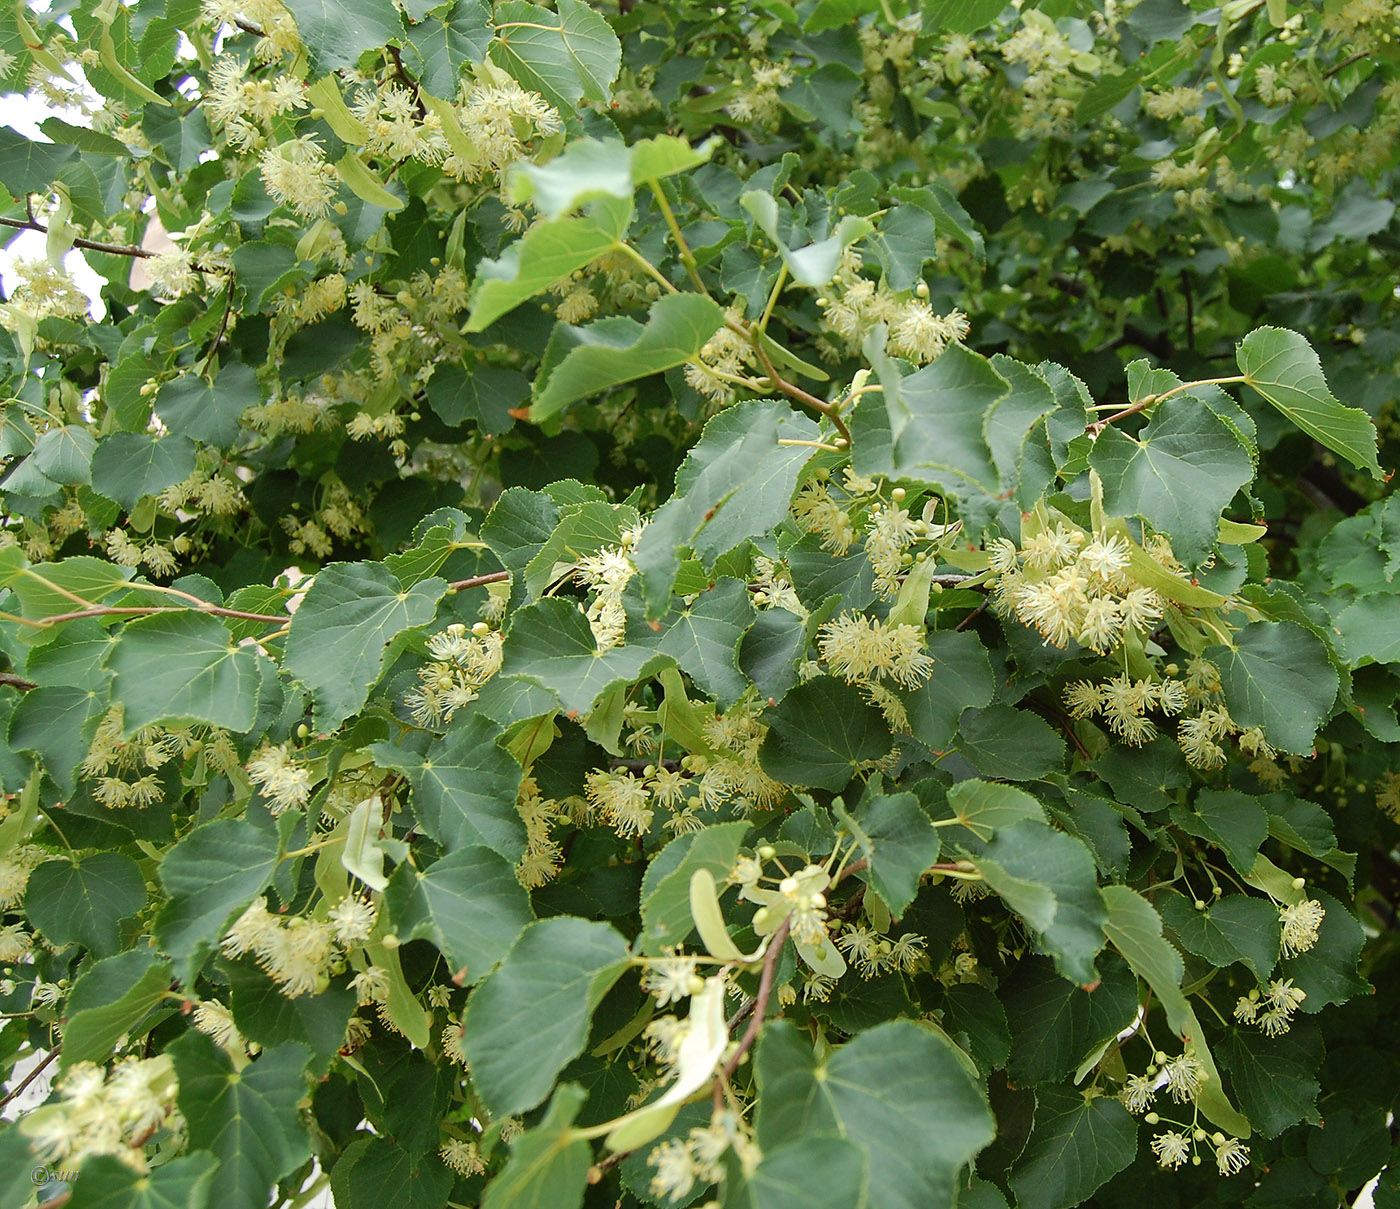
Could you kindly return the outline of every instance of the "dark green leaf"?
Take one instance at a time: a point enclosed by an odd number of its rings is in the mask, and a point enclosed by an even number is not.
[[[557,1090],[542,1121],[522,1135],[512,1146],[510,1158],[498,1176],[490,1182],[481,1209],[576,1209],[582,1201],[591,1159],[589,1143],[573,1134],[571,1127],[586,1098],[582,1089],[574,1084],[565,1084]]]
[[[299,34],[315,66],[324,72],[342,68],[354,69],[362,53],[381,47],[387,42],[401,40],[404,33],[401,17],[390,0],[353,0],[349,3],[332,4],[325,0],[288,0],[287,7],[295,20]]]
[[[142,1019],[164,1000],[171,986],[172,968],[152,950],[138,947],[95,962],[78,978],[68,999],[61,1064],[65,1068],[79,1062],[105,1062],[120,1039],[129,1034]]]
[[[994,688],[993,676],[985,647],[975,633],[940,630],[926,635],[925,649],[934,660],[933,675],[918,690],[903,695],[914,738],[935,751],[948,750],[956,737],[959,717],[966,708],[983,708],[991,704]]]
[[[219,1159],[219,1205],[228,1209],[265,1209],[274,1181],[290,1173],[310,1156],[307,1135],[298,1117],[297,1104],[307,1089],[303,1073],[309,1054],[305,1046],[290,1042],[265,1051],[241,1070],[235,1070],[227,1054],[201,1033],[190,1031],[169,1046],[179,1084],[178,1105],[185,1120],[189,1145],[196,1150],[207,1150]]]
[[[1273,1039],[1257,1031],[1239,1028],[1227,1030],[1219,1043],[1222,1062],[1230,1076],[1232,1089],[1254,1127],[1266,1138],[1275,1137],[1285,1129],[1301,1121],[1317,1121],[1316,1099],[1320,1088],[1316,1076],[1324,1052],[1318,1027],[1306,1020],[1296,1020],[1287,1034]]]
[[[133,510],[142,497],[155,494],[185,479],[196,467],[196,445],[189,437],[175,435],[161,436],[133,433],[114,433],[100,441],[91,463],[93,490],[120,504],[128,511]]]
[[[684,609],[668,627],[657,649],[674,658],[678,664],[707,695],[715,698],[722,711],[732,706],[747,688],[747,681],[737,667],[739,645],[754,617],[747,585],[738,580],[723,578]]]
[[[1267,741],[1285,751],[1301,754],[1311,753],[1317,728],[1328,718],[1337,694],[1339,679],[1320,640],[1301,627],[1290,622],[1257,621],[1236,632],[1232,647],[1209,646],[1204,654],[1220,668],[1222,688],[1231,717],[1241,727],[1262,727]]]
[[[891,747],[891,737],[880,712],[865,701],[857,688],[827,676],[819,676],[791,690],[777,706],[763,716],[770,729],[760,749],[760,763],[769,776],[786,783],[842,791],[862,765],[887,755]]]
[[[146,884],[135,861],[119,852],[98,852],[71,863],[65,860],[45,861],[31,873],[25,893],[25,910],[30,922],[44,934],[46,940],[59,947],[72,943],[82,943],[98,956],[108,955],[118,949],[121,921],[139,912],[146,904]]]
[[[1038,1092],[1034,1125],[1029,1140],[1009,1179],[1019,1209],[1066,1209],[1079,1204],[1131,1162],[1137,1153],[1137,1124],[1120,1102],[1109,1097],[1088,1098],[1078,1091],[1048,1087]]]
[[[963,714],[959,725],[958,748],[985,774],[1011,780],[1033,780],[1061,770],[1065,755],[1065,742],[1045,720],[1034,714],[1006,705],[994,705],[983,709],[971,709]]]
[[[896,917],[902,914],[917,893],[921,876],[938,858],[940,847],[939,835],[913,793],[879,794],[863,799],[853,814],[869,864],[864,877]]]
[[[561,1069],[583,1051],[593,1010],[627,967],[627,945],[611,926],[565,916],[533,923],[524,930],[499,967],[480,984],[470,998],[465,1023],[465,1047],[478,1095],[494,1115],[509,1115],[535,1107],[545,1099]]]
[[[533,918],[528,895],[516,879],[511,864],[488,848],[468,847],[450,853],[421,873],[406,862],[398,866],[383,899],[401,939],[423,937],[432,941],[448,960],[457,984],[474,986],[511,947],[519,933]]]
[[[610,101],[610,88],[620,68],[621,46],[604,18],[581,0],[558,0],[557,14],[521,0],[508,0],[497,7],[494,23],[498,33],[491,47],[492,60],[510,72],[524,87],[538,91],[554,104],[571,113],[581,98],[605,105]]]
[[[211,947],[218,942],[233,915],[243,910],[269,884],[278,854],[277,835],[240,819],[216,819],[195,828],[167,853],[159,868],[160,881],[171,899],[156,921],[155,932],[162,949],[177,960],[180,979],[190,984]]]
[[[378,563],[333,563],[320,570],[290,624],[284,664],[313,693],[321,726],[334,727],[361,708],[389,658],[410,638],[409,629],[431,622],[437,603],[448,589],[445,581],[432,577],[404,590],[389,569]]]
[[[1204,958],[1217,967],[1243,960],[1261,984],[1269,977],[1278,959],[1280,943],[1279,912],[1268,900],[1244,895],[1229,895],[1214,901],[1201,911],[1182,895],[1170,894],[1158,900],[1164,923],[1176,932],[1178,940],[1187,951]]]
[[[349,1146],[331,1171],[330,1182],[336,1205],[346,1209],[393,1204],[398,1209],[443,1209],[454,1184],[454,1174],[436,1153],[411,1154],[390,1138],[372,1137],[360,1139]]]
[[[1084,1059],[1132,1022],[1138,1010],[1138,982],[1124,962],[1110,951],[1099,958],[1101,982],[1090,992],[1057,975],[1048,960],[1034,959],[1022,963],[1001,990],[1011,1031],[1011,1052],[1006,1069],[1015,1083],[1028,1085],[1060,1080],[1073,1073]]]
[[[218,1161],[206,1151],[164,1162],[148,1172],[140,1172],[111,1155],[94,1156],[83,1163],[80,1179],[74,1183],[68,1205],[72,1209],[203,1209],[212,1200],[218,1168]]]

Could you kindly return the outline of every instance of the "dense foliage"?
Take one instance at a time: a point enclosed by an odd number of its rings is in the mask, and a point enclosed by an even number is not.
[[[340,1209],[721,1204],[723,1209],[1338,1205],[1378,1171],[1377,1205],[1400,1206],[1391,1117],[1399,1096],[1400,505],[1386,487],[1397,449],[1397,13],[1380,0],[1100,0],[812,0],[739,4],[495,0],[56,0],[0,13],[0,78],[53,111],[36,134],[0,127],[0,223],[20,251],[0,313],[4,516],[0,545],[0,1071],[53,1079],[48,1101],[0,1130],[0,1207],[247,1209],[303,1203],[327,1182]]]

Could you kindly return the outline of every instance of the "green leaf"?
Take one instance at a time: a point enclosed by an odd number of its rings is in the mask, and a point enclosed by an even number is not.
[[[155,934],[163,950],[177,960],[180,980],[191,985],[210,948],[218,942],[231,918],[244,909],[269,883],[279,854],[276,834],[240,819],[216,819],[196,827],[167,853],[159,868],[160,882],[171,898],[156,921]]]
[[[758,1082],[757,1139],[766,1154],[797,1138],[834,1134],[844,1137],[865,1152],[870,1209],[951,1209],[956,1200],[957,1174],[994,1136],[994,1122],[982,1095],[950,1041],[909,1021],[900,1019],[867,1030],[833,1051],[825,1064],[818,1063],[810,1041],[787,1021],[770,1022],[758,1043],[756,1074]]]
[[[921,6],[923,14],[923,29],[929,33],[942,32],[953,34],[972,34],[991,23],[1006,6],[1001,0],[924,0]]]
[[[1034,780],[1062,770],[1067,745],[1053,727],[1039,716],[1011,706],[998,704],[982,709],[972,709],[963,714],[959,725],[958,748],[983,774],[1016,781]]]
[[[31,924],[42,932],[46,940],[58,947],[80,942],[98,956],[106,956],[118,949],[121,921],[139,912],[146,904],[146,884],[135,861],[119,852],[98,852],[71,863],[65,860],[45,861],[31,872],[25,894],[25,911]]]
[[[241,431],[240,417],[245,410],[262,402],[261,389],[253,367],[238,363],[223,366],[212,385],[199,376],[185,375],[162,386],[156,398],[155,406],[158,416],[171,432],[216,447],[228,447],[236,441]]]
[[[97,444],[89,429],[75,425],[65,425],[43,433],[36,442],[31,456],[36,467],[45,477],[56,483],[67,485],[88,484],[91,477],[91,463]]]
[[[998,493],[999,478],[983,433],[984,416],[1009,391],[1009,384],[983,356],[953,343],[930,365],[903,379],[891,368],[881,369],[882,393],[863,397],[850,418],[856,472],[872,477],[886,475],[944,488],[964,497]],[[867,356],[873,355],[875,337],[867,342]]]
[[[944,1029],[956,1038],[960,1035],[967,1038],[967,1049],[983,1072],[1004,1068],[1009,1057],[1011,1045],[1011,1035],[1006,1013],[1000,1002],[990,990],[974,983],[962,983],[945,988],[939,1001]]]
[[[482,1203],[482,1209],[577,1209],[582,1202],[592,1155],[588,1144],[570,1128],[588,1096],[577,1084],[567,1084],[558,1088],[540,1125],[525,1132],[512,1146],[509,1161],[489,1185]]]
[[[1083,1060],[1133,1022],[1139,1007],[1137,979],[1123,961],[1110,951],[1100,956],[1098,963],[1102,978],[1093,990],[1087,990],[1057,975],[1048,960],[1035,958],[1022,962],[1000,990],[1011,1031],[1011,1051],[1006,1072],[1017,1085],[1031,1085],[1062,1080],[1077,1070]]]
[[[1287,1034],[1273,1039],[1257,1031],[1240,1028],[1226,1030],[1220,1042],[1220,1058],[1230,1076],[1232,1089],[1257,1130],[1265,1138],[1277,1137],[1283,1130],[1299,1122],[1319,1120],[1316,1102],[1320,1088],[1316,1077],[1324,1052],[1319,1028],[1310,1021],[1296,1019]]]
[[[1348,664],[1353,667],[1372,662],[1384,664],[1400,664],[1400,628],[1395,625],[1397,597],[1387,594],[1376,594],[1359,598],[1342,610],[1337,617],[1336,624]]]
[[[189,1147],[196,1151],[207,1150],[219,1159],[219,1205],[228,1209],[264,1209],[274,1183],[300,1166],[311,1155],[306,1131],[299,1118],[297,1103],[307,1091],[303,1071],[309,1056],[306,1046],[290,1042],[263,1052],[242,1070],[235,1070],[227,1054],[203,1034],[191,1030],[168,1047],[179,1083],[178,1104],[185,1121]]]
[[[601,200],[586,216],[562,218],[536,223],[522,238],[508,247],[499,259],[480,262],[465,331],[480,332],[513,308],[619,246],[633,214],[630,190],[625,200]]]
[[[1028,924],[1043,950],[1051,956],[1062,975],[1084,985],[1099,981],[1093,960],[1103,945],[1102,930],[1108,916],[1097,886],[1097,873],[1092,854],[1082,842],[1033,819],[1026,819],[998,829],[976,862],[988,885]]]
[[[902,695],[914,738],[935,751],[945,751],[953,745],[961,713],[968,708],[983,708],[991,704],[994,690],[993,676],[986,649],[976,633],[941,630],[926,635],[925,650],[934,661],[932,676],[919,689]]]
[[[1199,566],[1215,548],[1221,515],[1238,490],[1255,477],[1251,454],[1239,436],[1203,402],[1189,396],[1179,396],[1164,402],[1136,439],[1111,425],[1096,438],[1088,463],[1102,477],[1105,509],[1117,516],[1140,516],[1157,531],[1169,535],[1174,553],[1189,567]]]
[[[671,841],[652,861],[643,880],[641,897],[642,943],[644,951],[651,954],[686,943],[694,929],[690,905],[691,876],[699,869],[708,870],[719,884],[723,884],[738,855],[740,846],[751,826],[745,821],[735,821],[709,826],[692,835],[682,835]]]
[[[105,699],[90,690],[64,686],[50,688],[41,686],[26,693],[11,715],[8,737],[9,745],[17,751],[33,751],[42,758],[45,771],[66,794],[71,794],[75,787],[74,772],[87,755],[96,721],[105,710]]]
[[[80,556],[53,563],[42,563],[26,568],[15,568],[14,579],[7,574],[5,578],[21,604],[23,616],[33,619],[66,613],[79,607],[73,595],[95,605],[114,592],[124,589],[132,577],[133,570],[87,556]]]
[[[437,97],[451,98],[455,96],[465,65],[480,63],[484,60],[492,37],[490,6],[483,0],[457,0],[449,5],[434,5],[446,11],[429,13],[409,29],[405,49],[407,62],[423,89]]]
[[[638,185],[694,169],[709,159],[714,144],[710,141],[697,148],[670,134],[641,140],[629,147],[620,140],[581,139],[570,143],[561,154],[543,165],[523,160],[513,171],[509,182],[512,201],[517,205],[530,203],[548,219],[555,219],[589,201],[604,197],[629,201]]]
[[[816,424],[779,401],[755,401],[732,405],[708,422],[701,437],[677,471],[675,494],[653,514],[652,522],[632,556],[641,574],[649,612],[656,616],[668,606],[679,563],[677,548],[691,548],[707,565],[742,542],[769,532],[784,519],[801,469],[811,452],[802,446],[778,445],[780,440],[814,440],[820,432]]]
[[[428,406],[449,426],[455,427],[472,422],[489,436],[499,435],[513,426],[516,417],[510,413],[525,403],[529,396],[530,386],[526,378],[517,371],[478,366],[470,368],[455,364],[438,365],[427,387]]]
[[[870,864],[863,876],[896,918],[902,914],[917,894],[921,876],[939,858],[940,836],[912,792],[890,794],[878,794],[863,799],[851,817],[859,829],[863,852]]]
[[[528,894],[516,879],[512,865],[496,853],[481,847],[468,847],[449,853],[421,873],[406,861],[398,867],[390,881],[383,901],[400,939],[427,938],[445,955],[458,985],[476,985],[506,953],[533,916]]]
[[[105,662],[113,677],[113,692],[123,705],[123,723],[128,733],[158,722],[201,722],[239,732],[250,731],[257,715],[261,678],[257,649],[236,645],[229,631],[217,618],[194,609],[165,612],[131,621],[121,630]]]
[[[412,1154],[389,1137],[360,1138],[346,1148],[330,1172],[330,1185],[336,1204],[348,1207],[392,1204],[398,1209],[444,1209],[456,1177],[435,1152]]]
[[[1377,439],[1374,424],[1363,410],[1343,406],[1330,392],[1317,355],[1303,335],[1285,329],[1259,327],[1237,345],[1236,360],[1245,381],[1294,424],[1329,449],[1348,459],[1353,465],[1368,470],[1377,481],[1385,477],[1377,460]]]
[[[531,419],[538,424],[555,416],[569,404],[612,387],[673,368],[695,357],[725,321],[723,311],[707,296],[690,293],[664,295],[651,305],[645,326],[624,318],[607,319],[587,327],[563,327],[554,337],[572,345],[560,361],[536,383]]]
[[[1132,70],[1104,74],[1092,83],[1079,98],[1075,110],[1076,125],[1087,125],[1111,110],[1124,100],[1139,83],[1139,72]]]
[[[467,1003],[464,1046],[472,1069],[475,1089],[492,1115],[509,1115],[535,1107],[546,1098],[559,1072],[585,1049],[591,1014],[628,965],[627,945],[610,925],[568,917],[557,917],[533,923],[524,930],[499,967],[478,986]]]
[[[509,71],[524,88],[537,91],[562,110],[572,114],[581,98],[606,106],[610,100],[610,88],[620,69],[621,47],[609,24],[583,0],[557,0],[557,14],[521,0],[508,0],[497,6],[494,24],[498,35],[490,47],[492,61]]]
[[[312,1075],[323,1076],[345,1042],[347,1025],[357,1005],[354,992],[343,986],[333,986],[317,993],[288,998],[281,985],[256,966],[251,958],[220,963],[228,978],[230,1008],[236,1026],[246,1039],[267,1049],[289,1041],[305,1043],[312,1055],[310,1067]]]
[[[758,753],[763,770],[771,777],[790,784],[841,791],[863,765],[889,754],[893,741],[881,713],[865,701],[858,688],[828,676],[819,676],[791,690],[777,706],[763,715],[770,729]]]
[[[85,970],[74,985],[66,1005],[67,1019],[60,1062],[63,1068],[85,1061],[104,1063],[120,1039],[130,1033],[138,1023],[163,1001],[171,985],[172,967],[151,949],[136,948],[96,961]]]
[[[196,445],[189,437],[174,435],[162,436],[119,432],[105,437],[99,444],[91,463],[93,490],[131,511],[144,496],[156,494],[188,477],[196,466]]]
[[[1268,978],[1278,960],[1280,944],[1280,925],[1278,911],[1268,900],[1244,895],[1229,895],[1213,901],[1203,910],[1198,910],[1183,895],[1171,893],[1158,900],[1163,922],[1175,932],[1180,943],[1187,951],[1205,959],[1215,966],[1222,967],[1237,961],[1243,961],[1261,984]]]
[[[586,714],[601,695],[615,684],[634,681],[672,663],[671,658],[645,646],[623,644],[598,653],[596,640],[585,616],[573,603],[551,596],[517,611],[506,648],[502,674],[527,679],[555,693],[565,710],[574,716]]]
[[[847,1209],[866,1209],[866,1150],[853,1142],[834,1135],[796,1139],[765,1151],[758,1166],[726,1200],[726,1209],[732,1205],[739,1209],[830,1209],[833,1205]]]
[[[623,530],[635,526],[639,516],[633,508],[589,500],[566,514],[526,568],[525,583],[528,596],[533,600],[543,596],[551,584],[573,569],[583,558],[605,547],[619,545]]]
[[[722,578],[710,589],[702,593],[676,617],[668,627],[657,649],[671,656],[705,694],[716,699],[721,710],[726,710],[741,697],[749,684],[737,665],[740,644],[754,618],[747,585],[739,580]]]
[[[509,752],[496,743],[501,728],[483,715],[471,714],[452,723],[442,739],[432,744],[425,755],[381,741],[366,749],[378,763],[406,774],[413,791],[411,805],[416,819],[426,834],[452,852],[483,845],[513,863],[525,855],[525,827],[515,807],[522,771]]]
[[[1182,1038],[1187,1038],[1209,1075],[1196,1101],[1201,1111],[1218,1126],[1236,1136],[1248,1137],[1250,1129],[1249,1121],[1240,1115],[1225,1095],[1217,1068],[1205,1041],[1205,1034],[1180,987],[1184,971],[1181,956],[1161,935],[1161,918],[1149,902],[1126,885],[1109,885],[1101,891],[1110,915],[1103,931],[1137,974],[1149,984],[1160,1002],[1171,1028]]]
[[[1031,1135],[1008,1179],[1019,1209],[1069,1209],[1087,1199],[1096,1190],[1132,1162],[1138,1150],[1137,1123],[1118,1100],[1108,1097],[1088,1098],[1078,1091],[1047,1087],[1037,1092],[1035,1117]]]
[[[1220,669],[1222,689],[1231,717],[1241,728],[1261,727],[1268,742],[1286,752],[1311,754],[1318,727],[1328,718],[1337,694],[1339,678],[1321,641],[1300,626],[1289,622],[1257,621],[1236,632],[1232,646],[1209,646],[1205,653]]]
[[[378,563],[333,563],[320,570],[292,620],[283,665],[314,694],[319,725],[332,729],[361,708],[388,660],[411,636],[407,631],[430,622],[448,584],[433,577],[404,590],[389,569]]]
[[[72,1187],[69,1209],[203,1209],[212,1200],[218,1167],[217,1159],[206,1151],[167,1161],[148,1172],[138,1171],[111,1155],[94,1156],[83,1163],[81,1177]]]
[[[1257,799],[1235,790],[1202,790],[1196,797],[1194,815],[1183,811],[1172,811],[1172,821],[1191,834],[1208,840],[1221,848],[1232,866],[1240,876],[1248,876],[1253,869],[1260,849],[1268,835],[1268,816]]]
[[[1091,766],[1111,789],[1117,800],[1142,811],[1151,812],[1165,808],[1175,801],[1175,790],[1190,784],[1190,773],[1179,745],[1169,739],[1160,738],[1140,747],[1132,748],[1117,744],[1112,745]]]
[[[1044,806],[1032,795],[1013,786],[970,778],[950,787],[947,793],[947,804],[974,839],[986,842],[999,829],[1027,819],[1047,822]],[[957,829],[948,836],[951,841],[967,842]]]
[[[7,126],[0,128],[0,183],[15,197],[22,197],[30,193],[44,193],[66,166],[79,159],[77,147],[32,140]]]
[[[348,3],[330,3],[326,0],[287,0],[286,6],[296,22],[298,32],[314,66],[322,73],[341,68],[355,69],[361,54],[403,39],[404,29],[400,15],[390,0],[352,0]]]

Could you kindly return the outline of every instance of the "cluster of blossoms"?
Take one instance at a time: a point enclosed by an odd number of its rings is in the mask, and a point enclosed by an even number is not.
[[[35,1110],[25,1117],[20,1127],[29,1140],[35,1154],[45,1161],[77,1167],[86,1158],[98,1155],[111,1155],[139,1173],[148,1170],[144,1145],[160,1128],[180,1129],[182,1125],[175,1103],[177,1087],[172,1061],[167,1054],[148,1059],[126,1059],[108,1070],[86,1061],[72,1067],[58,1085],[58,1101]]]
[[[748,384],[747,371],[755,366],[755,352],[749,341],[735,329],[742,316],[732,310],[727,317],[729,322],[717,329],[701,348],[698,357],[687,362],[684,371],[686,382],[698,392],[715,403],[726,404],[734,399],[736,386]]]
[[[1160,681],[1136,680],[1124,673],[1102,682],[1079,681],[1069,684],[1065,691],[1065,704],[1075,720],[1101,716],[1116,736],[1135,746],[1151,741],[1157,733],[1155,724],[1145,715],[1149,709],[1158,709],[1168,715],[1177,714],[1188,705],[1187,691],[1179,681],[1166,679]]]
[[[1325,909],[1320,902],[1314,899],[1304,899],[1296,903],[1280,905],[1279,910],[1281,929],[1281,949],[1283,957],[1288,958],[1313,949],[1318,939],[1320,926],[1325,916]]]
[[[769,937],[786,921],[798,953],[812,969],[834,980],[845,972],[846,964],[838,948],[832,943],[828,920],[826,892],[831,883],[830,872],[822,865],[808,864],[794,874],[783,871],[780,878],[765,876],[764,863],[775,858],[775,850],[766,844],[752,857],[741,857],[728,875],[728,882],[739,885],[741,898],[760,904],[751,924],[758,937]],[[761,886],[760,881],[776,882],[772,888]]]
[[[246,26],[259,31],[253,52],[253,59],[264,64],[301,51],[302,45],[293,19],[280,0],[203,0],[200,12],[202,19],[222,32],[225,37],[233,36]]]
[[[552,880],[563,863],[563,849],[553,835],[554,824],[564,817],[557,802],[543,796],[534,777],[527,775],[522,779],[517,798],[517,810],[526,828],[526,850],[516,869],[517,880],[528,889],[536,889]]]
[[[232,53],[218,56],[210,72],[210,88],[203,105],[205,113],[221,123],[230,145],[236,149],[254,149],[260,145],[273,119],[307,106],[303,83],[292,76],[255,77],[250,74],[250,65]]]
[[[851,925],[842,928],[836,938],[836,943],[851,964],[862,977],[868,979],[884,972],[913,973],[920,962],[926,956],[927,942],[924,937],[908,932],[892,940],[870,928],[860,925]]]
[[[373,933],[378,911],[369,900],[346,895],[330,909],[325,920],[299,915],[278,916],[268,912],[265,898],[256,899],[231,926],[222,943],[223,952],[232,958],[251,952],[267,974],[279,984],[282,993],[289,999],[325,991],[332,972],[344,962],[344,950],[365,944]],[[370,966],[352,981],[360,1002],[382,1002],[388,995],[388,973]]]
[[[732,82],[737,94],[728,102],[727,111],[738,123],[768,130],[777,125],[781,112],[780,90],[792,84],[794,78],[789,68],[779,63],[756,60],[749,64],[748,79],[737,78]]]
[[[464,82],[456,113],[457,120],[472,149],[472,158],[464,159],[454,152],[442,161],[443,171],[455,180],[477,181],[491,172],[502,178],[510,165],[527,155],[531,144],[563,129],[560,115],[540,94],[523,88],[504,71],[493,71],[489,80]]]
[[[1251,990],[1247,996],[1239,998],[1233,1012],[1234,1018],[1242,1024],[1257,1024],[1266,1035],[1276,1037],[1288,1032],[1291,1026],[1291,1017],[1306,997],[1306,992],[1294,986],[1291,979],[1274,979],[1264,988]]]
[[[309,551],[318,558],[329,558],[332,552],[332,535],[348,541],[367,527],[366,510],[368,502],[363,495],[358,497],[337,477],[328,474],[322,479],[320,504],[313,516],[305,519],[292,515],[282,515],[281,526],[289,536],[288,548],[294,555]]]
[[[595,593],[586,613],[599,653],[623,644],[627,620],[622,598],[625,589],[637,571],[629,556],[644,529],[644,524],[623,532],[618,546],[604,548],[580,560],[575,571],[576,578]]]
[[[419,726],[437,726],[449,723],[456,710],[475,700],[481,688],[501,669],[503,654],[503,636],[483,622],[477,622],[469,630],[463,623],[455,623],[429,638],[427,645],[433,660],[418,671],[420,684],[405,695],[405,702]]]
[[[891,729],[899,733],[908,733],[910,725],[904,701],[882,682],[887,677],[906,690],[917,689],[932,673],[934,661],[926,652],[922,627],[907,623],[893,624],[852,612],[845,612],[822,626],[818,634],[818,647],[821,659],[834,674],[859,687],[868,700],[882,711]]]
[[[20,323],[17,314],[36,321],[52,316],[74,318],[84,318],[90,313],[90,300],[65,269],[42,259],[18,259],[11,270],[16,282],[9,295],[7,303],[0,307],[0,326],[15,331]]]
[[[309,799],[312,786],[310,770],[296,761],[289,750],[288,744],[266,745],[249,761],[246,767],[249,777],[268,801],[269,811],[275,818],[290,809],[303,807]]]
[[[179,559],[190,551],[192,543],[186,534],[178,534],[166,544],[153,537],[142,545],[135,542],[124,529],[114,527],[105,535],[104,548],[109,558],[118,565],[134,568],[144,565],[153,575],[164,577],[174,575],[179,568]]]
[[[695,1127],[683,1138],[667,1139],[652,1149],[646,1162],[657,1170],[649,1183],[652,1196],[678,1202],[684,1200],[698,1183],[704,1185],[717,1183],[724,1177],[723,1158],[732,1149],[747,1175],[755,1169],[761,1157],[756,1145],[745,1129],[742,1119],[730,1109],[716,1113],[707,1127]]]
[[[237,751],[226,731],[203,726],[169,727],[147,726],[125,736],[122,710],[118,705],[105,712],[97,727],[79,771],[84,778],[96,781],[92,796],[108,808],[143,807],[161,800],[165,791],[157,771],[172,760],[183,761],[201,752],[210,765],[226,774],[240,764]]]
[[[1149,632],[1163,616],[1164,602],[1155,590],[1135,583],[1128,572],[1132,547],[1119,536],[1086,538],[1085,534],[1060,522],[1052,529],[1045,525],[1023,542],[1021,549],[1008,539],[998,539],[987,546],[990,568],[994,576],[993,606],[1002,617],[1013,612],[1022,623],[1037,630],[1050,644],[1064,648],[1072,639],[1102,655],[1115,648],[1128,632]]]
[[[840,345],[826,344],[822,351],[829,361],[857,355],[871,331],[880,323],[887,326],[886,351],[920,366],[935,360],[949,344],[963,340],[971,329],[967,317],[957,308],[940,315],[928,300],[929,289],[923,282],[917,284],[914,297],[902,297],[861,275],[862,258],[854,246],[844,250],[838,271],[817,303],[824,313],[825,327],[840,339]]]
[[[286,205],[299,217],[306,219],[319,219],[327,213],[336,199],[338,191],[338,178],[335,168],[327,160],[325,151],[314,134],[307,134],[264,149],[260,157],[261,176],[269,196],[279,204]]]
[[[1164,1091],[1175,1105],[1195,1103],[1209,1076],[1206,1066],[1189,1046],[1181,1055],[1169,1058],[1159,1050],[1143,1075],[1129,1076],[1118,1097],[1130,1113],[1141,1114],[1147,1110],[1159,1093]],[[1228,1137],[1221,1133],[1209,1134],[1195,1123],[1156,1134],[1150,1144],[1159,1166],[1172,1171],[1187,1163],[1199,1164],[1197,1145],[1204,1143],[1211,1147],[1219,1173],[1225,1177],[1248,1167],[1249,1149],[1237,1139]],[[1157,1112],[1146,1112],[1144,1118],[1149,1125],[1159,1124],[1162,1119]]]

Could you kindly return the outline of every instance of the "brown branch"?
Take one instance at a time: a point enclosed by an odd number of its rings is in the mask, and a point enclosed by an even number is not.
[[[831,420],[849,449],[851,445],[851,433],[834,405],[813,395],[780,375],[761,343],[757,332],[749,328],[740,327],[739,331],[748,338],[763,367],[765,375],[773,387],[805,407]]]
[[[6,672],[0,672],[0,686],[6,686],[13,687],[26,692],[36,687],[37,683],[14,673]]]
[[[207,374],[221,342],[227,330],[232,311],[233,297],[232,282],[226,288],[226,303],[218,331],[199,371],[201,375]]]
[[[453,582],[449,584],[449,591],[461,591],[495,582],[500,582],[510,579],[510,571],[499,571]]]
[[[721,1076],[726,1079],[731,1077],[745,1054],[751,1049],[761,1030],[771,992],[778,959],[789,935],[790,923],[786,918],[772,934],[767,951],[764,956],[759,986],[749,1024],[735,1052],[721,1070]]]
[[[0,1109],[2,1109],[21,1094],[52,1062],[60,1054],[62,1042],[55,1044],[48,1054],[15,1088],[0,1099]]]
[[[135,246],[111,244],[78,237],[72,241],[74,247],[111,254],[140,258],[151,258],[158,254],[149,250]],[[49,229],[32,217],[32,211],[28,220],[22,220],[0,217],[0,225],[47,234]]]

